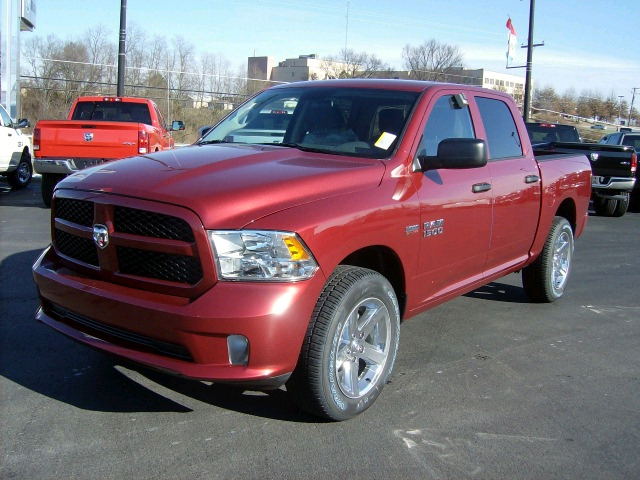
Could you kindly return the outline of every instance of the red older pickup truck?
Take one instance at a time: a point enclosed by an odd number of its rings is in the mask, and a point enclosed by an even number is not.
[[[522,270],[524,290],[535,301],[554,301],[563,295],[571,267],[574,243],[585,227],[591,186],[591,168],[585,155],[559,154],[534,158],[524,124],[512,97],[496,91],[459,85],[387,80],[338,80],[287,84],[263,91],[226,117],[193,146],[171,152],[145,155],[90,169],[61,181],[54,195],[52,210],[52,242],[32,267],[42,304],[36,319],[86,345],[176,375],[257,389],[286,387],[300,407],[313,414],[335,420],[349,419],[369,407],[379,395],[393,368],[399,341],[401,321],[510,273]]]
[[[184,129],[184,122],[174,121],[171,126],[167,126],[161,113],[153,101],[142,98],[108,97],[80,97],[75,100],[68,115],[68,119],[63,121],[47,120],[37,122],[33,131],[34,170],[42,175],[41,189],[43,201],[49,207],[54,187],[62,178],[79,170],[111,160],[174,148],[174,142],[169,132]]]

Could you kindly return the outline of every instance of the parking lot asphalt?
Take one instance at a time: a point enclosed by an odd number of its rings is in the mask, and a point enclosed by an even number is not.
[[[640,213],[629,213],[621,218],[590,217],[584,235],[577,240],[571,277],[564,298],[552,304],[530,304],[524,295],[519,274],[513,274],[411,319],[402,324],[399,356],[391,380],[376,403],[362,415],[342,424],[320,421],[297,411],[282,390],[233,396],[211,384],[185,380],[131,366],[77,344],[33,320],[38,296],[29,268],[50,239],[49,212],[41,202],[38,177],[23,191],[10,191],[6,181],[0,182],[0,479],[119,479],[123,478],[186,479],[449,479],[635,479],[640,478],[640,307],[638,299]]]

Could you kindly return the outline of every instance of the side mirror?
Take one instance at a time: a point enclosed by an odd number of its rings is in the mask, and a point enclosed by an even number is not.
[[[170,130],[173,131],[180,131],[185,130],[185,125],[183,121],[178,121],[174,120],[172,123]]]
[[[448,169],[460,169],[477,168],[485,166],[488,161],[488,150],[486,141],[481,139],[469,138],[450,138],[441,141],[438,146],[436,157],[420,156],[418,158],[422,172],[423,171],[441,168]]]
[[[28,128],[30,125],[30,123],[28,119],[23,118],[18,120],[17,124],[14,125],[14,128],[19,128],[17,129],[24,128]]]

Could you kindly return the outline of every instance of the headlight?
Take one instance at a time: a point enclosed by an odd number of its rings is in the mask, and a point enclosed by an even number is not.
[[[219,278],[230,280],[296,281],[312,277],[318,267],[315,260],[309,251],[296,234],[291,232],[243,230],[241,231],[208,231],[209,241],[214,251]]]

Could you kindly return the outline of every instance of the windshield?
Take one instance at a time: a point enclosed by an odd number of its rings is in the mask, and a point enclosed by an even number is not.
[[[250,99],[209,131],[198,143],[238,143],[273,144],[333,154],[360,156],[370,158],[386,158],[392,154],[419,93],[378,89],[319,87],[313,88],[300,88],[290,87],[267,90]]]
[[[82,101],[77,103],[72,116],[72,120],[110,121],[142,123],[152,125],[151,119],[148,106],[144,103],[130,103],[117,101]]]

